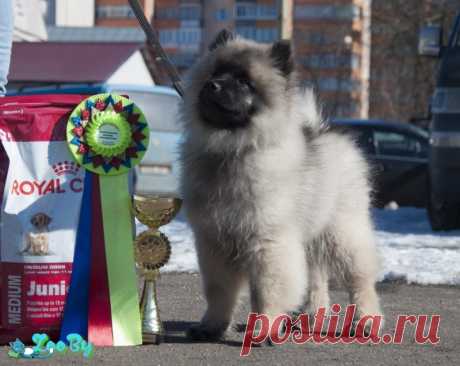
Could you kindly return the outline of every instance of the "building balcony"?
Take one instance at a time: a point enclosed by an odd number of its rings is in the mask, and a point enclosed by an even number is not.
[[[258,42],[267,43],[272,43],[280,38],[280,33],[278,27],[259,27],[253,26],[237,25],[236,29],[236,33],[244,38],[254,40]]]
[[[349,5],[296,5],[294,9],[294,18],[297,20],[324,20],[347,21],[353,20],[361,16],[361,8],[356,5],[351,4]]]
[[[199,51],[201,43],[202,37],[202,32],[201,28],[179,28],[175,29],[162,29],[158,30],[160,43],[167,49],[175,49],[186,50],[189,52],[195,52]]]
[[[252,3],[236,3],[235,8],[235,16],[236,20],[274,20],[279,19],[280,13],[278,5],[271,5]]]
[[[178,7],[162,7],[157,9],[155,13],[155,18],[162,20],[170,20],[193,21],[200,21],[202,18],[202,8],[200,4],[185,4]]]

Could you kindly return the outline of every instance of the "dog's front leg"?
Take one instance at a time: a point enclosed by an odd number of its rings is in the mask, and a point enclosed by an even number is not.
[[[191,327],[188,332],[189,338],[196,340],[206,340],[215,341],[221,339],[230,324],[234,308],[237,302],[239,292],[244,276],[241,270],[225,259],[221,256],[215,253],[215,247],[207,247],[202,243],[197,246],[197,251],[205,296],[207,301],[207,309],[199,325]]]
[[[31,238],[30,234],[26,234],[24,238],[25,244],[25,248],[19,253],[23,254],[27,253],[31,249],[32,243],[33,238]]]
[[[293,232],[286,232],[278,236],[278,240],[267,240],[258,244],[252,258],[252,264],[250,268],[250,284],[252,311],[259,314],[265,314],[268,318],[270,322],[270,327],[277,316],[297,309],[304,300],[307,286],[307,272],[304,248],[302,244],[301,237]]]

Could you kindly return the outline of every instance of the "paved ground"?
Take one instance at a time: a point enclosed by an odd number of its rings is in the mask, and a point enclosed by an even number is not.
[[[166,274],[160,279],[159,286],[160,307],[168,335],[165,343],[158,346],[147,346],[128,348],[97,348],[93,360],[84,362],[81,356],[60,356],[50,361],[23,360],[17,361],[7,358],[7,348],[0,348],[0,365],[26,364],[78,365],[82,363],[108,365],[234,365],[242,363],[268,365],[392,365],[460,365],[460,287],[412,286],[396,283],[380,284],[378,289],[382,299],[386,320],[385,331],[393,330],[396,314],[441,314],[440,336],[441,340],[439,345],[418,345],[413,340],[413,334],[410,327],[403,345],[359,345],[327,344],[317,345],[309,343],[302,345],[287,344],[280,346],[255,348],[248,358],[243,359],[239,358],[242,336],[242,332],[235,330],[231,331],[226,342],[219,344],[191,343],[185,338],[184,333],[188,326],[199,319],[204,308],[204,301],[201,295],[199,275],[181,274]],[[346,293],[335,289],[332,293],[332,301],[344,304],[346,300]],[[237,313],[236,324],[244,323],[246,307],[242,307]]]

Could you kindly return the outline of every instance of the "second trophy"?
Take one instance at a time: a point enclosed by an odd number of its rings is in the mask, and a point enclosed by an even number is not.
[[[181,206],[181,200],[176,198],[134,195],[133,208],[135,216],[142,224],[146,225],[149,229],[139,234],[135,240],[135,256],[136,264],[144,280],[140,306],[141,307],[143,343],[150,343],[159,344],[164,334],[164,330],[160,318],[156,293],[156,280],[159,275],[159,269],[166,264],[169,259],[171,251],[171,247],[168,238],[158,230],[159,227],[168,223],[172,220],[179,210]]]

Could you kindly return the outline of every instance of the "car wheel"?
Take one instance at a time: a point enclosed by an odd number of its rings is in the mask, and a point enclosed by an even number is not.
[[[459,208],[455,206],[449,205],[444,202],[436,201],[431,195],[428,205],[428,212],[429,220],[433,231],[450,230],[455,229],[459,227]]]

